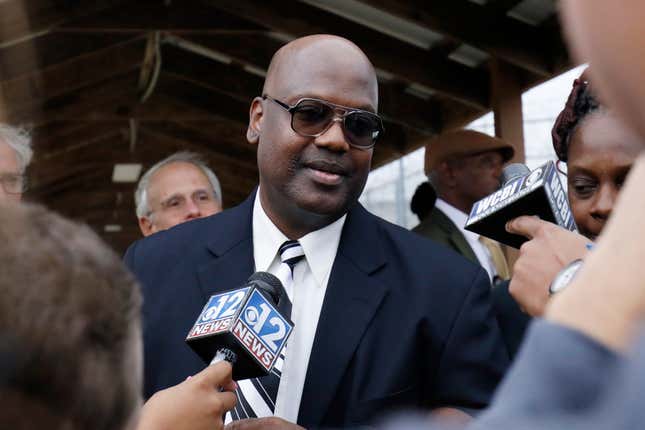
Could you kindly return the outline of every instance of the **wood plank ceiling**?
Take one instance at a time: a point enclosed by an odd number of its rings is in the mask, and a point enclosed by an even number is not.
[[[526,89],[568,68],[568,57],[561,38],[553,0],[313,0],[268,2],[263,0],[0,0],[0,122],[25,125],[33,130],[35,158],[31,167],[29,199],[41,202],[70,217],[86,222],[120,252],[140,236],[134,215],[133,193],[135,184],[112,182],[113,169],[116,163],[140,163],[145,171],[152,163],[182,148],[203,153],[221,180],[226,207],[239,203],[257,183],[255,151],[244,138],[250,100],[260,93],[265,72],[272,54],[285,42],[301,35],[331,32],[351,39],[365,51],[379,72],[380,108],[387,131],[374,153],[374,168],[418,148],[428,136],[447,128],[463,125],[491,109],[489,62],[494,57],[514,66]]]

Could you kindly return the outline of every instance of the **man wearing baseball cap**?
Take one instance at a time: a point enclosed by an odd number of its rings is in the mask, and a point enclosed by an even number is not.
[[[503,140],[472,130],[457,130],[447,132],[435,137],[426,145],[425,160],[425,172],[437,193],[437,201],[429,216],[413,229],[416,232],[448,246],[472,261],[481,265],[488,273],[492,281],[509,278],[508,266],[498,243],[463,228],[474,203],[500,188],[500,181],[503,165],[514,156],[514,147]]]

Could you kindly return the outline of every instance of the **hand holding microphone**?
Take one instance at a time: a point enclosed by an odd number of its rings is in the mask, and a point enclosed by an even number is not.
[[[237,385],[232,379],[240,380],[267,374],[276,362],[293,328],[293,323],[286,317],[290,312],[291,304],[280,281],[274,276],[265,272],[257,272],[250,277],[246,284],[239,288],[214,295],[208,301],[188,334],[186,341],[205,362],[210,364],[200,373],[173,387],[158,392],[149,399],[143,409],[137,430],[223,429],[223,415],[236,405],[237,399],[235,392]],[[261,420],[239,424],[265,426],[272,422]]]
[[[588,248],[591,242],[583,236],[554,224],[531,216],[521,216],[508,222],[506,229],[509,233],[520,235],[529,239],[520,248],[519,257],[515,263],[509,288],[509,292],[524,311],[534,317],[542,316],[549,298],[549,286],[557,274],[567,265],[573,261],[584,257],[588,252]]]
[[[230,363],[221,362],[208,367],[198,374],[175,386],[155,393],[143,406],[137,430],[211,430],[223,428],[223,414],[233,408],[236,403],[236,396],[234,392],[236,384],[232,379],[232,368]]]
[[[526,241],[526,237],[506,230],[505,225],[511,220],[523,215],[534,215],[545,221],[549,221],[571,231],[576,231],[576,226],[568,204],[567,196],[558,176],[557,170],[553,162],[550,161],[532,171],[522,164],[512,164],[505,167],[502,176],[503,185],[500,190],[480,200],[474,204],[466,224],[465,229],[513,247],[518,248]]]

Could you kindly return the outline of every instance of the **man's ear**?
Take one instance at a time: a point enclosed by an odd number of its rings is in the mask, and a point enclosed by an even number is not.
[[[155,232],[154,229],[153,225],[150,219],[146,217],[140,217],[142,218],[138,218],[138,221],[139,227],[144,237],[145,236],[146,237],[150,235]]]
[[[263,115],[263,99],[260,97],[255,97],[253,101],[250,108],[249,117],[249,123],[247,129],[246,137],[248,142],[255,145],[258,143],[261,130]]]

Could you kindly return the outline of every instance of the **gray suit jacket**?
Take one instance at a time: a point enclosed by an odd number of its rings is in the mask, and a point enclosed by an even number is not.
[[[625,430],[642,429],[645,425],[645,409],[642,404],[645,393],[645,336],[641,338],[629,360],[618,355],[578,332],[544,321],[536,320],[531,327],[527,338],[516,361],[500,386],[493,400],[492,406],[469,425],[466,430]],[[384,425],[384,429],[398,429],[449,430],[449,426],[436,423],[428,425],[428,420],[408,415],[396,418]]]
[[[480,263],[471,247],[457,226],[439,209],[435,207],[427,217],[418,225],[411,230],[415,232],[451,248],[474,263],[480,266]]]

